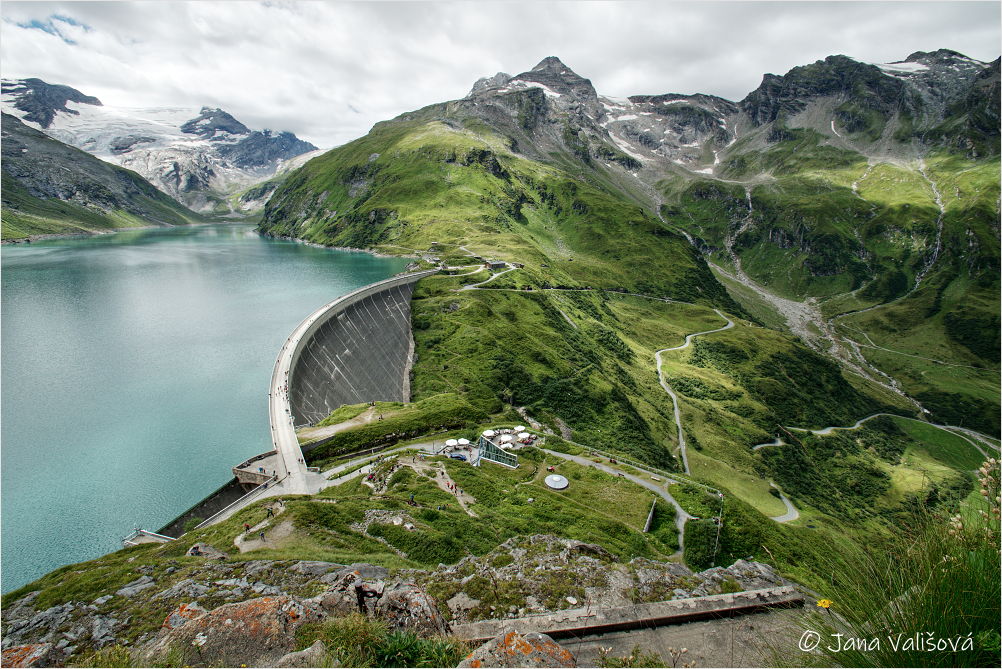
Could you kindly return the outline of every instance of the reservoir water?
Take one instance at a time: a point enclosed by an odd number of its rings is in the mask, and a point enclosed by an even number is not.
[[[2,422],[0,426],[2,481],[2,592],[10,591],[59,566],[92,558],[121,547],[120,539],[136,527],[157,530],[231,477],[230,468],[247,457],[270,449],[267,404],[269,376],[284,339],[306,315],[336,297],[404,270],[407,260],[325,249],[259,237],[248,224],[119,232],[112,235],[2,247],[2,264]]]

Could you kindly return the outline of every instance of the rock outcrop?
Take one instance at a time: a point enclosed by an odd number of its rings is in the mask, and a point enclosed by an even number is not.
[[[509,632],[500,635],[485,643],[474,651],[462,662],[457,666],[462,667],[578,667],[577,663],[572,653],[551,639],[548,635],[534,632],[522,635],[516,632]]]
[[[273,666],[284,656],[296,649],[295,630],[303,624],[322,621],[324,615],[315,603],[287,596],[275,597],[262,597],[234,604],[228,604],[190,619],[176,627],[167,628],[140,653],[145,660],[152,661],[165,657],[175,649],[183,649],[187,661],[216,666],[239,666],[243,664],[254,666]]]
[[[438,609],[435,600],[423,590],[412,583],[398,583],[392,587],[384,590],[375,607],[377,614],[395,628],[412,630],[423,635],[445,634],[449,633],[449,626]]]
[[[310,647],[301,651],[289,653],[278,660],[274,666],[279,668],[290,667],[306,667],[337,666],[326,662],[328,653],[328,649],[323,642],[318,640]]]
[[[31,644],[3,649],[0,664],[4,667],[33,667],[50,666],[53,645],[49,643]]]

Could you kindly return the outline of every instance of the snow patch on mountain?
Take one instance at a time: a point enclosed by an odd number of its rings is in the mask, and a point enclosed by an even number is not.
[[[914,73],[924,71],[930,69],[927,65],[916,62],[905,62],[901,62],[882,64],[874,64],[881,70],[895,76],[901,73]]]
[[[103,160],[136,171],[159,189],[197,211],[215,210],[228,195],[270,178],[284,162],[317,148],[289,133],[274,134],[269,131],[252,131],[223,110],[205,107],[162,107],[142,108],[107,106],[68,87],[52,86],[36,80],[10,81],[4,80],[1,107],[27,124],[62,142],[83,150]],[[71,98],[62,104],[63,90],[72,92]],[[42,114],[37,110],[41,103],[48,103]],[[27,96],[32,96],[30,105],[26,104]]]

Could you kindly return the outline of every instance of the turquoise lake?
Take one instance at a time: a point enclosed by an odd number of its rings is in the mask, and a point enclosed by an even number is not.
[[[313,310],[338,296],[402,271],[409,260],[325,249],[261,237],[247,224],[118,232],[112,235],[2,247],[2,266],[2,422],[0,428],[2,479],[2,591],[8,592],[59,566],[93,558],[121,547],[121,539],[135,527],[158,529],[231,478],[230,468],[247,457],[270,449],[267,403],[268,384],[275,359],[287,335]]]

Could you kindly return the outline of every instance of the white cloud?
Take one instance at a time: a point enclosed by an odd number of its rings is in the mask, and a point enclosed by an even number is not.
[[[502,70],[513,74],[528,69],[545,56],[557,55],[582,76],[590,78],[601,93],[617,96],[671,92],[706,92],[738,100],[758,85],[764,72],[778,73],[838,52],[875,63],[902,59],[914,51],[950,48],[986,61],[999,57],[999,4],[992,2],[389,2],[4,2],[0,11],[0,70],[5,77],[34,77],[75,87],[113,105],[221,106],[249,126],[288,130],[325,148],[358,137],[374,123],[432,103],[462,97],[476,78]]]

